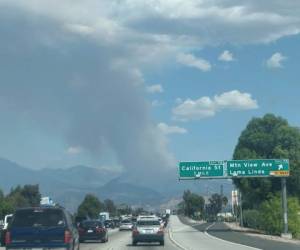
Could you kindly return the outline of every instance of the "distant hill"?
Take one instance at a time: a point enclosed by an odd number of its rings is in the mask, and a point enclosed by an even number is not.
[[[76,166],[68,168],[34,170],[26,168],[8,160],[0,158],[0,187],[6,194],[13,187],[18,185],[33,184],[39,184],[42,195],[50,196],[57,202],[73,210],[82,200],[86,193],[97,193],[97,189],[117,176],[117,173],[109,170],[99,169],[83,166]]]
[[[112,180],[100,188],[97,193],[101,197],[107,198],[114,197],[114,201],[115,200],[121,203],[133,204],[137,206],[150,205],[156,205],[161,203],[166,197],[162,193],[150,188],[121,181],[120,177]]]
[[[8,160],[0,158],[0,187],[6,194],[13,187],[18,185],[33,184],[39,184],[42,195],[47,196],[51,196],[54,200],[74,212],[87,193],[92,193],[98,196],[102,201],[107,198],[113,199],[116,203],[126,203],[130,205],[143,206],[159,207],[160,204],[166,203],[172,199],[180,199],[184,190],[189,189],[204,196],[209,196],[213,193],[220,192],[220,186],[223,185],[224,194],[228,194],[228,199],[232,188],[231,184],[226,180],[211,180],[183,181],[178,180],[176,168],[167,170],[149,178],[144,176],[134,176],[127,172],[120,174],[116,172],[105,169],[99,169],[83,166],[76,166],[67,168],[47,169],[35,170],[21,166]]]
[[[132,205],[159,204],[165,197],[156,190],[127,182],[121,182],[118,173],[104,169],[99,169],[83,166],[76,166],[68,168],[48,169],[34,170],[24,167],[5,159],[0,158],[0,187],[6,194],[13,187],[18,185],[33,184],[39,184],[42,195],[47,196],[51,196],[55,201],[74,212],[87,193],[92,193],[96,195],[102,200],[109,198],[113,200],[117,203],[126,203]]]

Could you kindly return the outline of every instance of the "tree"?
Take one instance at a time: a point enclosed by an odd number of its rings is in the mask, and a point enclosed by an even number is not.
[[[112,215],[115,215],[117,210],[115,205],[113,201],[109,199],[105,199],[107,200],[104,200],[104,210],[108,212]]]
[[[220,212],[221,212],[222,209],[223,199],[222,195],[221,195],[217,193],[214,194],[209,198],[210,212],[213,216],[215,216]]]
[[[25,185],[21,191],[21,194],[25,199],[28,202],[29,206],[38,206],[40,204],[41,196],[40,192],[39,191],[39,185]]]
[[[262,202],[260,209],[261,223],[260,227],[268,233],[280,235],[282,231],[283,220],[282,217],[282,207],[281,200],[280,196],[276,195],[277,196],[272,196],[269,200]],[[289,230],[293,235],[294,237],[299,238],[300,234],[300,218],[299,216],[300,206],[298,198],[293,197],[288,199],[288,216]]]
[[[133,211],[131,207],[126,204],[122,204],[118,206],[117,210],[117,214],[120,215],[127,215],[132,214]]]
[[[185,215],[190,216],[194,216],[197,211],[203,215],[205,201],[203,197],[191,192],[190,190],[186,190],[183,195],[184,207],[184,211]]]
[[[80,217],[85,217],[93,219],[97,219],[99,217],[99,213],[104,209],[104,206],[97,197],[92,194],[87,194],[84,199],[82,203],[80,204],[78,208],[77,215]]]
[[[7,201],[4,194],[2,190],[0,190],[0,220],[2,220],[6,214],[9,214],[13,212],[14,210],[13,206]]]
[[[242,132],[234,152],[233,159],[274,159],[281,158],[290,160],[291,175],[287,181],[288,193],[300,197],[300,132],[299,128],[291,127],[285,119],[276,116],[272,114],[268,114],[261,118],[255,118],[250,121],[244,131]],[[233,179],[234,183],[241,191],[243,195],[243,207],[253,209],[251,208],[258,209],[259,205],[270,196],[281,190],[280,178],[245,178],[241,179]]]
[[[39,186],[37,185],[25,185],[24,187],[18,186],[16,188],[12,188],[10,192],[6,198],[9,203],[11,203],[14,208],[18,208],[32,206],[38,206],[40,203],[41,195],[39,191]]]
[[[222,204],[225,208],[227,206],[228,202],[228,198],[225,196],[223,196],[222,199]]]

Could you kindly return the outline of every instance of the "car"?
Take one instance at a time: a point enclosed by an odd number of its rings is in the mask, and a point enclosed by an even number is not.
[[[6,250],[15,249],[36,249],[59,250],[79,250],[79,234],[70,214],[62,207],[31,207],[25,208],[17,209],[13,216],[12,220],[8,227],[5,238]]]
[[[108,241],[108,232],[104,224],[104,223],[99,220],[85,220],[79,224],[78,230],[79,232],[79,241],[82,242],[86,241],[87,240],[98,240],[102,242],[103,243]]]
[[[125,219],[121,221],[119,229],[120,231],[127,230],[132,230],[133,226],[133,224],[131,220],[129,219]]]
[[[121,223],[120,219],[117,218],[113,218],[113,221],[115,225],[115,227],[120,227],[120,223]]]
[[[114,229],[115,228],[115,224],[113,220],[109,219],[110,220],[105,220],[104,223],[105,227],[108,228]]]
[[[12,219],[13,215],[14,214],[9,214],[5,216],[4,219],[2,228],[0,234],[0,244],[1,246],[5,246],[5,236],[8,226]]]
[[[161,245],[164,245],[164,227],[162,227],[158,218],[156,217],[151,216],[145,217],[145,216],[137,219],[137,221],[136,225],[133,229],[132,234],[132,245],[137,245],[137,243],[142,242],[157,242]]]

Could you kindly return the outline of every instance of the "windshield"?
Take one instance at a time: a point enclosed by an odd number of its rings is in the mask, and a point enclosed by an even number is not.
[[[65,225],[64,216],[62,211],[61,210],[49,209],[37,209],[35,210],[23,210],[17,211],[12,221],[12,227],[64,227]]]
[[[120,223],[125,224],[131,224],[133,222],[129,220],[124,220]]]
[[[143,221],[138,221],[137,224],[139,226],[152,226],[150,225],[155,226],[159,226],[160,224],[161,223],[157,220],[149,221],[151,220],[144,220],[146,221],[141,220]]]

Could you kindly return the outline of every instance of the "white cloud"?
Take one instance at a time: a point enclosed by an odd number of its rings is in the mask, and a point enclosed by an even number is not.
[[[287,59],[288,58],[284,56],[280,53],[278,52],[276,53],[275,53],[267,60],[266,64],[268,68],[279,68],[283,67],[282,64],[283,61]]]
[[[212,98],[206,96],[200,98],[196,100],[188,99],[181,103],[173,109],[173,114],[175,119],[183,121],[194,120],[215,116],[217,112],[228,109],[231,110],[249,110],[259,108],[256,100],[252,99],[251,94],[247,93],[242,93],[237,90],[232,91],[223,93],[220,95],[216,95]]]
[[[157,126],[160,131],[164,134],[166,135],[171,134],[183,134],[187,133],[187,130],[184,128],[177,126],[170,126],[165,123],[159,123]]]
[[[82,148],[79,146],[70,146],[66,151],[67,154],[72,155],[76,155],[82,153]]]
[[[233,54],[229,51],[227,50],[224,51],[219,55],[218,60],[223,61],[229,62],[234,60]]]
[[[85,35],[89,35],[93,33],[95,31],[93,27],[88,26],[79,24],[67,24],[63,27],[67,30],[78,34]]]
[[[151,106],[154,107],[159,107],[164,105],[164,102],[158,100],[154,100],[151,102]]]
[[[210,71],[212,67],[210,63],[204,59],[196,57],[192,54],[181,53],[177,55],[177,62],[187,66],[196,68],[204,72]]]
[[[147,92],[152,94],[157,93],[162,93],[164,90],[162,86],[163,85],[157,84],[155,85],[147,86],[146,89]]]
[[[235,44],[266,43],[271,42],[283,37],[300,33],[299,2],[294,0],[274,1],[270,4],[264,1],[230,0],[222,1],[200,0],[157,0],[153,1],[139,0],[122,1],[116,0],[91,0],[87,1],[59,0],[46,0],[42,1],[32,0],[1,0],[0,5],[5,7],[10,6],[24,10],[32,15],[36,15],[40,18],[47,17],[53,20],[59,25],[79,34],[92,35],[101,43],[106,42],[122,44],[126,46],[134,46],[136,52],[141,49],[149,55],[155,51],[160,52],[171,47],[196,47],[214,44],[221,44],[228,43]],[[151,43],[154,50],[148,50]],[[200,23],[202,25],[194,25]]]

